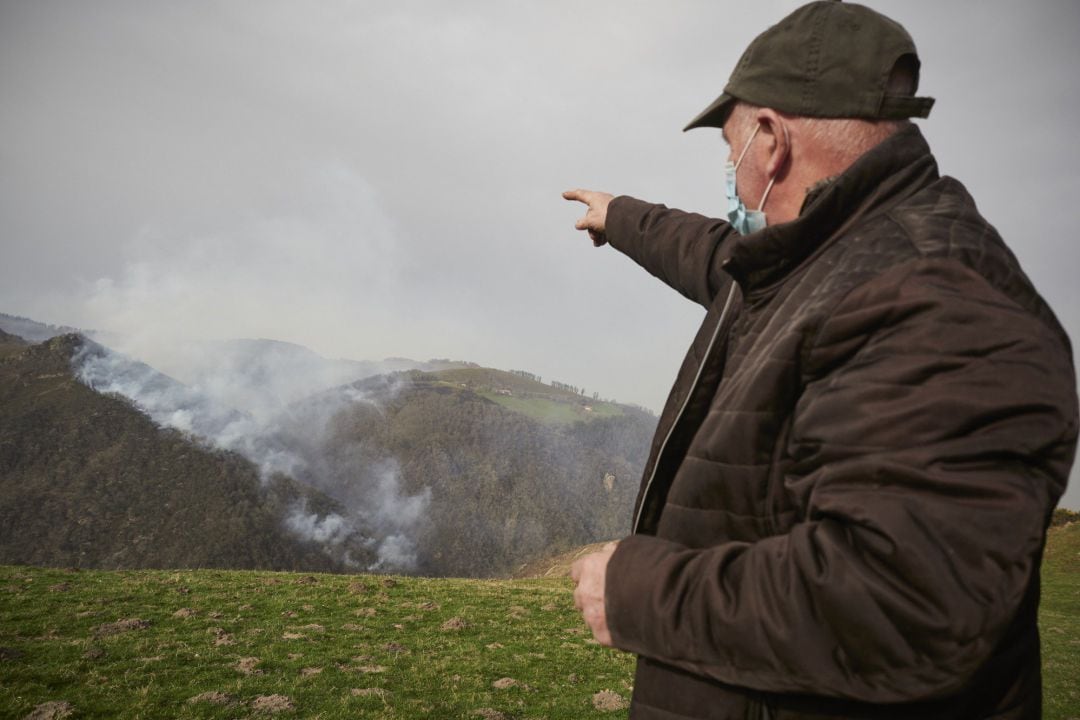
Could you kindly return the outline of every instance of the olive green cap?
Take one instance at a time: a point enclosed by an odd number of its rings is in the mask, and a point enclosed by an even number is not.
[[[802,6],[755,38],[743,54],[731,75],[722,95],[687,125],[684,130],[700,127],[722,127],[736,100],[800,116],[831,118],[900,119],[928,116],[935,99],[887,93],[886,84],[897,62],[905,63],[913,75],[913,91],[917,90],[919,63],[913,39],[900,24],[866,6],[834,0],[819,0]]]

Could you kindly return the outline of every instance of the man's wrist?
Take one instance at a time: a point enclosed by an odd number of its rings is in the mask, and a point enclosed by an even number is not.
[[[687,550],[684,546],[649,535],[636,534],[620,541],[607,565],[605,579],[605,616],[614,647],[629,651],[647,655],[650,644],[650,629],[655,630],[656,626],[651,609],[655,598],[659,574],[657,570],[662,567],[662,560],[677,552]]]
[[[608,243],[621,251],[626,248],[634,236],[640,234],[641,219],[653,205],[626,195],[620,195],[613,198],[608,205],[605,223],[605,232]]]

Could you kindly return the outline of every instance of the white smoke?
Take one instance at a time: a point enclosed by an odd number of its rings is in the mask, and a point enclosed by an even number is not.
[[[416,558],[415,544],[410,538],[402,534],[395,534],[382,538],[376,549],[378,561],[369,567],[369,570],[382,570],[387,569],[391,570],[400,568],[408,570],[415,566]]]
[[[312,512],[304,501],[294,504],[283,519],[285,527],[298,536],[338,551],[359,533],[377,558],[366,569],[409,572],[416,567],[417,549],[413,536],[431,501],[428,488],[411,496],[402,489],[397,463],[385,460],[373,461],[369,472],[376,480],[358,492],[356,482],[344,488],[340,478],[343,468],[312,461],[304,448],[318,448],[334,427],[334,419],[353,405],[378,406],[369,394],[354,386],[337,386],[306,399],[300,411],[287,404],[291,397],[270,392],[260,399],[252,395],[260,383],[272,390],[292,383],[285,375],[305,371],[295,353],[287,363],[264,362],[253,365],[204,362],[197,387],[185,385],[136,360],[87,340],[72,359],[77,379],[98,392],[123,396],[162,427],[178,430],[211,447],[239,453],[255,464],[264,483],[281,474],[305,483],[331,496],[345,507],[346,514]],[[256,412],[240,412],[221,398],[249,398],[249,407]],[[311,376],[326,378],[316,366],[326,361],[307,350]],[[393,397],[400,387],[400,381],[388,380],[379,386],[384,396]],[[355,467],[364,460],[354,448],[347,456],[347,467]],[[321,379],[307,387],[321,390]]]
[[[419,494],[410,496],[406,494],[401,486],[399,470],[396,463],[385,463],[382,468],[372,499],[370,511],[382,526],[381,539],[376,547],[377,562],[369,569],[392,569],[397,568],[412,569],[416,562],[416,547],[411,538],[413,531],[425,515],[431,499],[431,488],[424,488]]]
[[[421,494],[409,497],[403,495],[396,463],[389,465],[385,465],[373,498],[373,510],[379,517],[390,519],[393,527],[400,530],[414,526],[423,517],[430,499],[430,488],[425,488]]]
[[[277,473],[294,476],[305,468],[306,461],[273,441],[272,427],[266,422],[232,408],[200,389],[189,387],[159,372],[147,365],[94,343],[85,342],[72,360],[77,379],[93,389],[104,394],[115,394],[125,397],[160,426],[177,430],[206,442],[212,447],[239,453],[254,463],[264,481]]]
[[[296,534],[306,538],[312,539],[319,543],[340,544],[353,529],[346,518],[337,514],[330,514],[320,518],[315,514],[308,511],[306,503],[301,503],[290,510],[285,519],[286,526]]]

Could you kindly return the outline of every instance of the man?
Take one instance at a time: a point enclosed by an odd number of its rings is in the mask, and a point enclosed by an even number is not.
[[[912,40],[899,24],[860,5],[823,0],[802,7],[753,40],[719,98],[687,127],[721,127],[730,147],[728,222],[584,189],[563,194],[589,207],[577,225],[601,245],[607,242],[708,311],[663,409],[635,509],[631,536],[574,564],[575,600],[599,642],[639,654],[632,718],[1034,718],[1040,715],[1041,691],[1037,613],[1040,560],[1050,514],[1066,483],[1077,439],[1077,400],[1069,339],[959,181],[939,175],[929,148],[910,118],[928,116],[933,99],[916,97],[919,63]]]

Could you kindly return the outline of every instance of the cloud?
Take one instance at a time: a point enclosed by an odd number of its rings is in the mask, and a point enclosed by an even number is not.
[[[305,339],[335,334],[387,334],[390,318],[383,312],[392,307],[399,270],[394,229],[379,209],[374,192],[362,177],[343,165],[332,165],[305,179],[302,195],[270,217],[247,217],[236,226],[199,235],[179,236],[163,228],[147,227],[125,249],[126,261],[116,276],[106,276],[83,288],[78,304],[81,326],[107,329],[126,352],[169,366],[168,354],[183,353],[182,343],[195,339],[238,337],[287,337]]]

